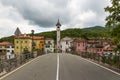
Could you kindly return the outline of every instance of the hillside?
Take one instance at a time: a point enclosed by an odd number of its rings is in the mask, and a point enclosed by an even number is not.
[[[82,28],[85,30],[101,30],[105,29],[105,27],[99,26],[94,26],[95,27]]]
[[[82,29],[78,28],[68,29],[61,31],[61,38],[65,37],[66,36],[74,38],[76,37],[87,38],[94,38],[105,37],[109,37],[110,36],[109,31],[109,30],[103,27],[99,26],[95,26],[95,27],[86,28]],[[44,32],[35,34],[33,35],[40,36],[44,36],[46,38],[54,38],[52,39],[56,40],[56,31],[50,31],[48,32]],[[8,36],[10,37],[5,37],[0,39],[0,43],[1,42],[5,41],[14,42],[14,37],[12,36]]]

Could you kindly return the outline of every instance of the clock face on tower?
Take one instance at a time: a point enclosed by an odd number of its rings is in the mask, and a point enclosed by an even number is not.
[[[56,28],[61,28],[59,26]]]

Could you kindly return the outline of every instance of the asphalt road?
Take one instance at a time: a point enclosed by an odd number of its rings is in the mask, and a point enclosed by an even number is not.
[[[2,79],[0,80],[120,80],[120,75],[118,75],[112,72],[98,66],[94,64],[89,62],[78,56],[73,55],[69,54],[59,54],[59,55],[54,53],[52,54],[47,54],[39,57],[35,59],[31,62],[18,70]]]

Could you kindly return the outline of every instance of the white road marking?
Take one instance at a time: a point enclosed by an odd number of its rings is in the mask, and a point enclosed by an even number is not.
[[[26,63],[12,71],[1,77],[0,80],[1,80],[8,76],[12,74],[23,67],[31,63],[40,57],[40,56]]]
[[[56,80],[59,80],[59,53],[57,53],[57,71],[56,76]]]
[[[114,71],[108,68],[96,63],[89,60],[81,57],[83,59],[89,62],[98,66],[111,72],[115,74],[120,75],[120,73]]]

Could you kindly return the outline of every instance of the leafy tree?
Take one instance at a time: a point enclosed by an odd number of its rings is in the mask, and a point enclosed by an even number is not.
[[[112,31],[112,36],[115,41],[116,44],[119,43],[120,37],[120,24],[118,24]]]
[[[8,41],[9,42],[14,43],[14,36],[10,36],[8,37],[4,37],[0,39],[0,42]]]
[[[120,53],[120,24],[118,24],[112,31],[112,35],[114,42],[114,44],[118,45],[117,46],[116,51],[119,51]]]
[[[29,52],[27,47],[25,47],[24,50],[24,54],[28,53]]]
[[[106,25],[108,27],[113,27],[117,25],[118,24],[120,24],[120,0],[111,0],[111,4],[113,4],[111,6],[107,6],[105,9],[105,11],[109,13],[109,16],[106,17],[106,22],[107,20]]]
[[[115,45],[116,43],[119,48],[120,44],[120,0],[111,0],[111,4],[113,4],[111,6],[107,6],[105,9],[105,11],[109,13],[109,16],[106,17],[106,22],[107,20],[106,25],[108,27],[113,28],[112,31],[112,35]],[[120,50],[119,49],[119,51],[120,51]]]

